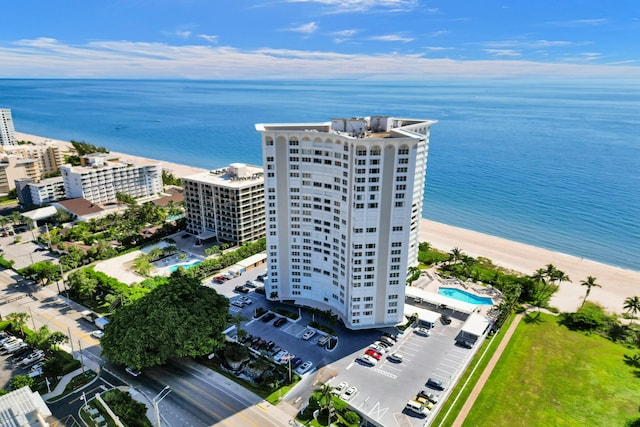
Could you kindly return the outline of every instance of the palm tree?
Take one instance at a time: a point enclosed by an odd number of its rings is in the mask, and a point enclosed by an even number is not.
[[[408,273],[407,284],[412,287],[412,283],[419,277],[421,271],[419,267],[415,266],[412,266],[408,268]]]
[[[588,276],[586,280],[581,281],[580,284],[581,286],[585,286],[587,287],[585,296],[582,303],[581,308],[585,303],[590,294],[592,288],[595,287],[602,287],[601,285],[596,283],[596,278],[592,276]]]
[[[332,403],[332,388],[329,384],[323,383],[318,390],[321,396],[319,401],[321,410],[325,410],[329,412],[328,419],[331,415]]]
[[[456,247],[454,247],[449,254],[449,262],[457,263],[457,261],[461,259],[464,254],[460,248]]]
[[[15,330],[20,332],[23,337],[25,336],[24,331],[25,326],[27,321],[30,317],[30,315],[26,313],[22,312],[12,312],[6,318],[12,322],[12,328],[15,328]]]
[[[640,297],[636,296],[632,296],[634,297],[627,297],[624,301],[624,303],[623,308],[627,310],[631,315],[633,319],[638,312],[640,312]]]

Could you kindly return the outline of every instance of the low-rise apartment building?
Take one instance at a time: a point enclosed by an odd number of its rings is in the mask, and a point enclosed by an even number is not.
[[[39,205],[47,204],[55,201],[62,200],[66,198],[63,179],[62,176],[45,179],[38,182],[32,179],[15,180],[15,185],[19,202],[22,206]]]
[[[265,236],[264,185],[263,169],[259,167],[236,163],[224,168],[183,178],[184,190],[184,203],[187,221],[187,231],[201,239],[215,238],[219,241],[235,242],[239,244],[254,241]]]
[[[30,178],[36,180],[40,178],[39,172],[34,160],[30,159],[22,159],[13,155],[6,155],[0,159],[0,193],[7,193],[15,188],[15,180]]]

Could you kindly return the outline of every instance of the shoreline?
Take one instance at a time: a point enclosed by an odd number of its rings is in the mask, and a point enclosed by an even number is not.
[[[573,282],[562,283],[559,290],[551,299],[551,305],[563,311],[575,311],[582,303],[586,288],[578,284],[583,280],[593,275],[602,288],[593,288],[589,297],[589,301],[600,303],[608,312],[623,313],[623,299],[640,294],[640,272],[581,258],[515,241],[445,224],[422,218],[420,228],[420,242],[428,242],[435,248],[448,252],[456,246],[468,255],[475,257],[481,256],[492,260],[496,265],[525,274],[532,274],[537,269],[552,264],[567,274]],[[177,178],[205,172],[205,169],[116,152],[109,152],[127,161],[138,164],[158,163]],[[16,139],[31,141],[35,143],[50,143],[58,145],[66,150],[71,146],[70,142],[60,141],[19,132],[16,132]]]

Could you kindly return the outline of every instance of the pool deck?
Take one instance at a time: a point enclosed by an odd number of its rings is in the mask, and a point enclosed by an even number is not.
[[[481,283],[469,282],[465,282],[457,278],[445,279],[441,278],[437,273],[435,267],[423,271],[420,277],[412,285],[428,292],[432,292],[438,294],[440,287],[457,289],[480,297],[491,298],[493,301],[493,305],[478,305],[479,314],[486,316],[493,319],[497,314],[493,307],[498,304],[502,298],[502,293],[490,285],[485,286]]]

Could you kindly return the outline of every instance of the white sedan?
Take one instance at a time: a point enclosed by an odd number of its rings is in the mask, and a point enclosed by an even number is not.
[[[358,391],[356,387],[355,386],[351,386],[347,388],[342,395],[342,399],[346,401],[351,399]]]

